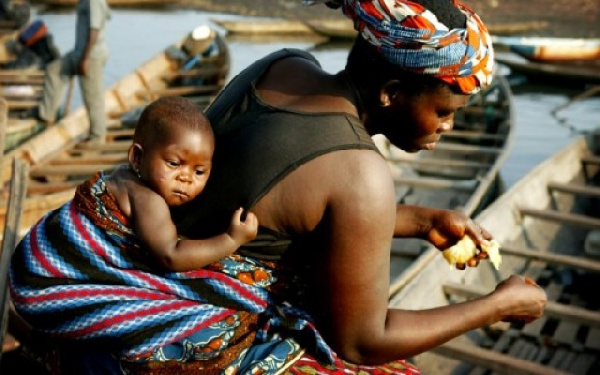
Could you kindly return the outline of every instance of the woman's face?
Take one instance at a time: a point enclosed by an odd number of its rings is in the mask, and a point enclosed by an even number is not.
[[[157,193],[163,197],[169,206],[178,206],[191,200],[202,192],[210,175],[214,145],[212,136],[181,126],[162,140],[158,141],[143,150],[139,165],[139,172],[142,180]]]
[[[451,91],[449,87],[442,85],[438,88],[414,95],[405,94],[401,91],[397,91],[395,95],[389,97],[389,104],[375,109],[373,114],[369,120],[368,128],[372,129],[386,136],[392,144],[408,152],[416,152],[422,150],[433,150],[442,133],[450,131],[453,127],[454,113],[467,104],[470,95],[458,94]]]

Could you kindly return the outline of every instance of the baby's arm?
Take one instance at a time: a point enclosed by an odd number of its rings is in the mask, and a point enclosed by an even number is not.
[[[132,214],[135,231],[143,245],[153,254],[161,265],[170,270],[179,272],[199,269],[220,259],[234,252],[241,245],[255,238],[258,225],[255,215],[249,213],[245,222],[240,221],[241,208],[234,215],[229,230],[225,233],[206,239],[179,239],[176,228],[172,220],[168,206],[162,197],[148,189],[143,193],[139,193],[132,197]]]

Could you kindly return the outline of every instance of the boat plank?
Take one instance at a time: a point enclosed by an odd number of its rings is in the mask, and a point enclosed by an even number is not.
[[[37,195],[48,194],[58,192],[65,191],[69,189],[73,189],[83,181],[83,179],[78,179],[76,180],[72,180],[57,182],[46,182],[42,183],[38,181],[34,180],[30,181],[28,185],[27,192],[30,195]]]
[[[568,266],[584,270],[595,272],[600,272],[600,261],[592,259],[579,257],[575,256],[546,253],[531,249],[518,248],[510,246],[502,246],[500,250],[502,254],[511,255],[539,260],[545,262],[559,265]]]
[[[564,183],[552,182],[548,184],[548,189],[551,191],[581,195],[585,195],[593,197],[600,197],[600,187],[569,183]]]
[[[586,215],[569,213],[548,209],[536,209],[521,207],[520,206],[519,211],[521,215],[535,217],[541,219],[557,222],[563,224],[567,224],[587,227],[591,229],[600,229],[600,219]]]
[[[433,352],[456,359],[469,362],[504,374],[527,375],[550,375],[569,374],[566,372],[526,360],[516,358],[490,350],[484,349],[474,345],[468,345],[451,341],[433,350]]]
[[[585,347],[595,350],[600,350],[600,328],[591,328],[586,338],[585,343]]]
[[[84,175],[89,176],[93,175],[96,171],[106,171],[104,172],[112,171],[119,166],[115,164],[87,164],[83,165],[47,165],[42,168],[30,171],[30,176],[34,178],[45,178],[53,176],[80,176]]]
[[[219,90],[221,86],[215,85],[205,86],[185,86],[168,88],[157,90],[141,90],[137,91],[136,95],[141,99],[152,101],[165,96],[181,96],[195,94],[214,94]]]
[[[493,163],[489,162],[485,162],[465,160],[451,160],[447,159],[425,158],[416,158],[396,156],[395,157],[389,158],[388,161],[394,163],[403,163],[408,165],[421,166],[455,167],[458,168],[469,168],[478,169],[489,168]]]
[[[65,155],[54,158],[48,161],[48,163],[43,166],[39,167],[44,169],[45,165],[77,165],[100,164],[113,164],[126,163],[128,159],[126,153],[117,153],[105,154],[89,153],[91,154],[86,154],[74,156]],[[32,170],[38,169],[37,167]]]
[[[401,177],[394,180],[396,186],[409,186],[434,189],[454,189],[460,191],[472,191],[476,186],[478,182],[475,180],[452,180],[440,178],[435,178],[417,177],[413,178],[407,177]]]
[[[576,357],[571,364],[569,370],[574,374],[588,374],[590,370],[597,360],[597,356],[587,353],[579,353]]]
[[[523,327],[522,332],[524,335],[539,339],[541,339],[541,335],[542,331],[548,320],[548,316],[542,316],[542,317],[528,324]],[[563,287],[561,284],[555,283],[553,282],[544,288],[548,299],[552,301],[558,299],[562,293]]]

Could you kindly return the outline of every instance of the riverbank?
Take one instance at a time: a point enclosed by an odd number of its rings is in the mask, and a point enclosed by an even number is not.
[[[600,2],[595,0],[462,0],[468,5],[472,7],[482,18],[485,23],[499,25],[537,21],[545,23],[545,27],[525,33],[531,36],[576,37],[587,38],[600,38]],[[330,9],[323,5],[303,6],[301,0],[179,0],[178,4],[183,7],[212,12],[251,16],[270,17],[305,20],[312,19],[338,19],[343,17],[340,11]]]

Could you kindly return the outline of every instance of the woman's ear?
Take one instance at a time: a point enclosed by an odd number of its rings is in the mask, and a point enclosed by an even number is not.
[[[128,151],[128,159],[129,165],[135,172],[139,174],[140,165],[142,156],[144,151],[142,146],[138,143],[133,143],[130,147]]]
[[[385,83],[381,88],[379,95],[379,105],[382,107],[386,107],[390,106],[393,102],[398,100],[402,92],[401,89],[401,82],[398,80],[390,80]]]

